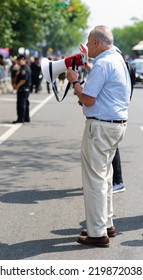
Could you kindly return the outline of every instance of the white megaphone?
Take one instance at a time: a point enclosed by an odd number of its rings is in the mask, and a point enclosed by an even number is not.
[[[61,60],[56,61],[52,61],[47,58],[46,57],[42,58],[41,63],[41,67],[44,78],[50,83],[54,82],[57,76],[61,73],[65,72],[69,66],[70,67],[73,66],[73,61],[74,59],[74,64],[75,66],[79,66],[83,65],[87,63],[87,59],[85,54],[82,54],[80,53],[69,57],[67,57]]]

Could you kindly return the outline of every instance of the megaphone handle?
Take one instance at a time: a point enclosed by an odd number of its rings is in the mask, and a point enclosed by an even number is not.
[[[76,56],[74,56],[72,63],[72,70],[75,70],[75,68]]]
[[[57,90],[53,81],[52,68],[52,63],[50,60],[49,64],[49,68],[50,78],[52,83],[52,87],[56,98],[58,102],[64,101],[63,100],[67,94],[67,93],[70,88],[71,84],[69,81],[68,83],[64,94],[61,100],[59,99]],[[76,59],[75,55],[72,62],[72,70],[75,70],[75,65]]]
[[[68,82],[64,95],[62,99],[61,98],[61,102],[65,97],[66,96],[69,89],[70,89],[71,84],[72,83]],[[72,70],[75,70],[75,65],[76,59],[75,55],[72,62]]]

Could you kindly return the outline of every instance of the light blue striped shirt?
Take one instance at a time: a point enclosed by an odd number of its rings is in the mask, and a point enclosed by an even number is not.
[[[120,54],[113,48],[103,52],[99,55],[93,60],[93,67],[90,71],[88,75],[87,80],[83,89],[83,93],[90,96],[95,97],[95,102],[92,106],[88,107],[83,105],[83,112],[85,116],[90,117],[95,117],[99,119],[108,120],[126,120],[128,117],[128,107],[130,102],[131,86],[130,77],[124,60]]]

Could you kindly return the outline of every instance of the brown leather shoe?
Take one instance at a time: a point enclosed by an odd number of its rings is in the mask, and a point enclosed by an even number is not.
[[[77,242],[82,244],[85,245],[89,245],[99,247],[109,247],[109,238],[108,236],[98,237],[81,236],[80,236],[79,237],[77,241]]]
[[[109,228],[107,228],[107,233],[110,238],[111,238],[116,236],[116,228],[113,226]]]
[[[108,238],[109,236],[111,238],[116,236],[116,228],[113,226],[107,229]],[[83,229],[80,234],[80,236],[87,236],[87,229]]]

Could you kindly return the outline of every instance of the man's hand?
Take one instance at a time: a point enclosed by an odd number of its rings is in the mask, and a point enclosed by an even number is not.
[[[13,88],[17,90],[17,86],[14,82],[13,84]]]
[[[88,51],[86,47],[87,46],[85,46],[82,44],[80,44],[80,49],[83,63],[85,66],[88,62]]]
[[[78,81],[78,73],[74,71],[70,68],[68,68],[67,71],[67,78],[71,84],[72,83],[75,82],[77,79]]]
[[[85,68],[88,73],[90,71],[92,67],[91,66],[88,62],[88,51],[87,47],[82,44],[80,44],[80,50],[81,52],[86,58]]]
[[[80,50],[82,54],[86,54],[88,59],[88,51],[86,46],[84,46],[81,42],[80,46]]]

